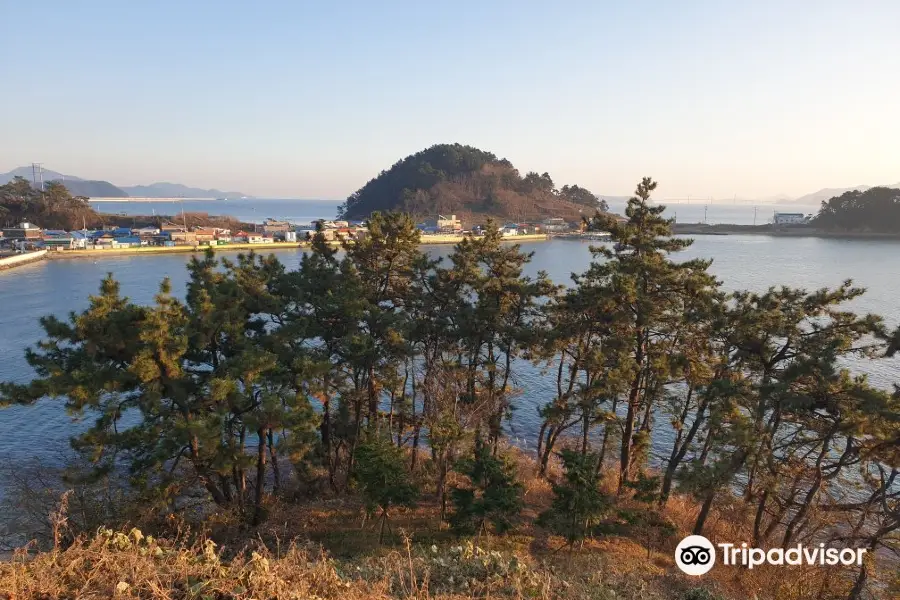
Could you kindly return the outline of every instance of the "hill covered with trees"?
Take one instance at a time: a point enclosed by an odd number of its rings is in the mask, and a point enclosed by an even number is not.
[[[852,190],[823,202],[813,224],[820,229],[883,233],[900,233],[900,189],[885,187],[875,187],[864,191]]]
[[[44,191],[37,189],[25,178],[17,176],[10,182],[0,186],[0,224],[11,225],[25,221],[31,222],[44,228],[57,229],[71,229],[99,223],[100,219],[97,213],[93,210],[85,197],[72,195],[67,187],[61,183],[54,181],[45,184]]]
[[[501,219],[528,219],[559,217],[575,220],[594,214],[596,210],[607,211],[607,205],[591,192],[577,185],[557,187],[549,173],[528,172],[523,176],[507,159],[500,159],[492,153],[462,144],[438,144],[402,159],[367,183],[349,197],[340,208],[340,216],[352,219],[365,219],[374,211],[397,210],[421,217],[453,213],[466,220],[481,219],[489,216]]]

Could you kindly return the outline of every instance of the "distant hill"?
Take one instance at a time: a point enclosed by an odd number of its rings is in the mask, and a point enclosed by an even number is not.
[[[96,180],[86,180],[75,176],[67,175],[44,168],[42,172],[42,178],[45,185],[53,181],[58,181],[66,187],[72,196],[103,197],[125,197],[129,195],[108,181]],[[0,185],[8,183],[18,176],[32,182],[34,178],[32,168],[23,166],[6,173],[0,174]]]
[[[606,204],[583,187],[564,185],[558,189],[548,173],[529,172],[523,176],[508,160],[499,158],[492,153],[460,144],[439,144],[406,157],[378,175],[349,197],[339,209],[340,216],[350,219],[364,219],[375,211],[401,210],[421,218],[455,214],[465,221],[480,221],[489,216],[502,220],[519,220],[558,217],[575,220],[592,215],[599,209],[606,210]]]
[[[94,180],[67,179],[63,180],[56,180],[63,184],[69,191],[72,196],[83,196],[91,198],[117,198],[128,197],[128,194],[120,188],[106,181]]]
[[[822,202],[841,195],[847,192],[856,191],[863,192],[871,188],[865,184],[859,186],[844,188],[825,188],[813,193],[802,196],[789,202],[789,204],[808,205],[818,205]]]
[[[123,197],[174,198],[183,197],[192,198],[235,198],[252,197],[242,192],[195,188],[176,183],[160,182],[147,185],[127,186],[116,186],[107,181],[97,180],[88,180],[76,176],[64,174],[44,168],[43,173],[43,182],[60,181],[65,184],[73,196],[82,195],[90,197]],[[0,173],[0,186],[9,182],[15,177],[20,176],[31,182],[33,178],[32,166],[22,166],[5,173]],[[76,185],[80,182],[86,185]]]
[[[125,186],[121,187],[130,197],[167,198],[176,198],[180,197],[195,198],[237,198],[250,197],[243,192],[227,191],[222,191],[215,189],[204,189],[191,187],[176,183],[162,182],[158,182],[147,185]]]
[[[14,169],[6,173],[0,173],[0,185],[8,183],[18,176],[26,179],[32,182],[33,174],[32,166],[22,166]],[[83,181],[81,178],[56,172],[48,169],[43,169],[43,178],[45,182],[53,180],[76,181]]]

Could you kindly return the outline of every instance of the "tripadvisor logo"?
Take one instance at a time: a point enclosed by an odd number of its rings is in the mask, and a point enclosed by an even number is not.
[[[683,539],[678,545],[675,552],[675,557],[676,563],[681,570],[689,575],[697,576],[705,574],[714,566],[716,557],[715,549],[713,545],[708,539],[703,536],[697,535],[692,535]]]
[[[675,561],[680,570],[689,575],[698,576],[707,573],[716,564],[716,546],[721,553],[722,564],[726,566],[741,566],[751,569],[764,564],[778,566],[817,565],[821,566],[852,565],[861,566],[867,549],[851,548],[836,548],[826,547],[824,543],[811,547],[800,544],[787,548],[774,548],[767,550],[750,547],[745,543],[739,545],[728,543],[721,543],[714,546],[707,538],[697,535],[692,535],[683,539],[678,545],[675,551]]]

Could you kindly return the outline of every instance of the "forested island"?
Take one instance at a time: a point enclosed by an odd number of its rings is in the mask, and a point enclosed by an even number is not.
[[[822,202],[821,208],[811,224],[815,227],[830,231],[866,232],[900,234],[900,189],[884,187],[876,187],[861,191],[850,191]]]
[[[366,219],[373,211],[402,211],[418,218],[432,217],[436,214],[455,214],[467,221],[481,222],[488,217],[504,220],[527,220],[557,217],[578,221],[584,216],[592,216],[596,210],[607,211],[607,205],[591,192],[577,185],[565,185],[559,188],[548,173],[528,172],[523,177],[510,162],[491,153],[470,146],[458,144],[438,144],[402,159],[351,195],[341,207],[339,216],[348,219]]]
[[[900,341],[876,315],[855,314],[846,305],[864,292],[848,282],[838,288],[811,291],[786,287],[728,293],[709,271],[710,261],[679,257],[691,240],[674,237],[661,207],[649,203],[656,183],[645,178],[628,204],[625,223],[597,213],[590,226],[610,232],[614,244],[593,248],[593,263],[567,286],[524,274],[532,255],[502,242],[496,229],[460,242],[443,262],[423,252],[413,219],[401,213],[373,213],[367,237],[334,249],[319,231],[295,270],[253,253],[229,261],[210,253],[190,261],[186,297],[176,298],[164,280],[152,305],[136,305],[109,275],[83,312],[41,320],[47,338],[26,354],[36,373],[32,382],[0,385],[0,405],[55,401],[89,425],[71,441],[75,455],[59,480],[49,471],[14,468],[5,493],[17,514],[39,516],[25,533],[48,552],[0,565],[0,587],[16,597],[151,596],[155,590],[178,590],[177,598],[595,598],[707,600],[808,598],[890,598],[900,590],[891,554],[900,548],[900,397],[843,368],[847,359],[890,360]],[[853,566],[715,568],[701,580],[679,574],[672,561],[677,542],[689,532],[757,547],[825,544],[867,549],[867,561]],[[554,385],[540,403],[541,432],[523,446],[512,443],[506,421],[522,406],[517,371],[527,362],[542,365]]]

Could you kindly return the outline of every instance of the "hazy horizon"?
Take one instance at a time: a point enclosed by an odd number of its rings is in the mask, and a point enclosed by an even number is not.
[[[660,199],[794,198],[823,189],[900,182],[900,123],[895,106],[900,93],[900,40],[892,30],[900,17],[900,3],[885,0],[860,3],[798,1],[785,6],[768,0],[742,6],[702,1],[673,4],[654,0],[626,5],[587,2],[463,2],[435,6],[403,1],[388,3],[340,2],[322,6],[276,1],[252,6],[234,1],[181,3],[167,0],[148,5],[100,0],[87,4],[49,0],[42,3],[8,3],[2,12],[8,31],[0,40],[0,74],[9,86],[0,115],[5,144],[0,147],[0,173],[37,161],[58,172],[130,186],[165,181],[267,197],[341,200],[399,159],[436,143],[467,143],[508,159],[521,171],[548,171],[558,184],[578,184],[602,195],[627,196],[642,175],[655,177]]]

